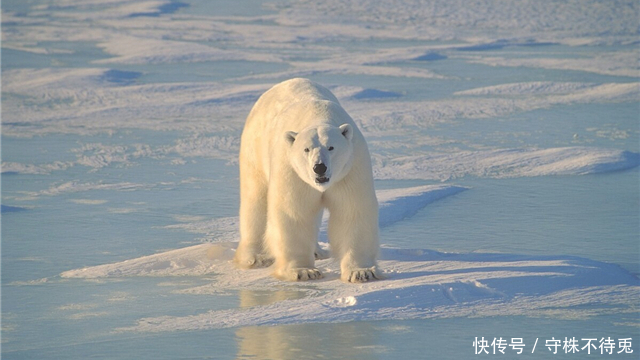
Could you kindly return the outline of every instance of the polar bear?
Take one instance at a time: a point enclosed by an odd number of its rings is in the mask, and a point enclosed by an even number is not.
[[[378,205],[374,189],[370,155],[364,138],[354,122],[329,90],[309,80],[297,78],[277,84],[260,97],[249,114],[241,137],[240,158],[240,240],[234,260],[240,268],[266,267],[273,264],[274,276],[282,280],[301,281],[322,278],[322,274],[314,265],[316,257],[321,258],[323,253],[316,243],[324,209],[329,211],[328,232],[331,254],[340,261],[341,280],[348,282],[363,282],[381,278],[376,262],[379,250],[378,227]]]

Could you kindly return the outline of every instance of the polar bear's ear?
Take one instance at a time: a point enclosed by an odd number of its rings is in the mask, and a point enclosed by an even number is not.
[[[347,140],[351,140],[353,136],[353,130],[350,124],[346,124],[346,123],[342,125],[339,128],[342,134]]]
[[[287,131],[285,134],[285,139],[291,146],[295,140],[298,134],[295,132],[291,131]]]

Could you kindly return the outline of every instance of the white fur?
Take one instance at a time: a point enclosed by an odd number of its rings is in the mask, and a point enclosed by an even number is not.
[[[332,255],[340,260],[342,281],[359,282],[380,278],[376,265],[379,245],[378,234],[378,206],[374,190],[370,156],[365,140],[353,121],[329,90],[306,79],[293,79],[276,85],[261,96],[247,118],[241,141],[240,158],[240,228],[241,238],[235,258],[236,263],[243,268],[262,267],[274,264],[274,275],[280,279],[295,281],[321,278],[322,274],[314,266],[315,258],[326,256],[316,244],[323,209],[329,209],[328,234]],[[321,176],[314,172],[314,164],[325,164],[326,172]]]

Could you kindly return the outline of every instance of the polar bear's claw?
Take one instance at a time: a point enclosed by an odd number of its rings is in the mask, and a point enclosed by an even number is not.
[[[354,269],[347,276],[343,276],[343,279],[351,283],[359,283],[383,279],[383,276],[380,275],[375,267],[372,268]]]
[[[279,278],[283,280],[292,281],[300,281],[315,280],[323,278],[322,273],[318,269],[314,268],[291,268],[287,270],[276,271],[274,275]]]
[[[274,261],[274,259],[263,255],[257,255],[254,262],[251,267],[253,268],[257,268],[268,267],[272,265]]]
[[[274,259],[265,255],[255,255],[244,258],[240,258],[236,257],[235,261],[240,268],[246,269],[261,268],[268,267],[272,265],[274,261]]]
[[[317,269],[313,268],[309,269],[304,268],[302,269],[293,269],[293,271],[297,272],[297,281],[303,281],[321,279],[323,276],[321,272]]]

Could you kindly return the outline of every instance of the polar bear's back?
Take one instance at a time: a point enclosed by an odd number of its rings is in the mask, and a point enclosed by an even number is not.
[[[264,95],[268,96],[272,95],[286,102],[291,102],[315,100],[326,100],[339,103],[336,97],[326,88],[308,79],[300,78],[295,78],[280,83],[274,86],[268,91]]]
[[[248,127],[266,125],[292,105],[317,101],[328,101],[339,104],[335,96],[327,89],[322,86],[307,79],[300,78],[297,78],[282,82],[274,86],[262,95],[258,100],[252,109],[245,123],[245,130]]]
[[[263,94],[256,104],[264,103],[278,111],[282,111],[290,104],[298,102],[303,102],[317,100],[325,100],[334,102],[339,104],[337,98],[326,88],[316,83],[304,78],[295,78],[280,83],[274,86],[269,90]]]

